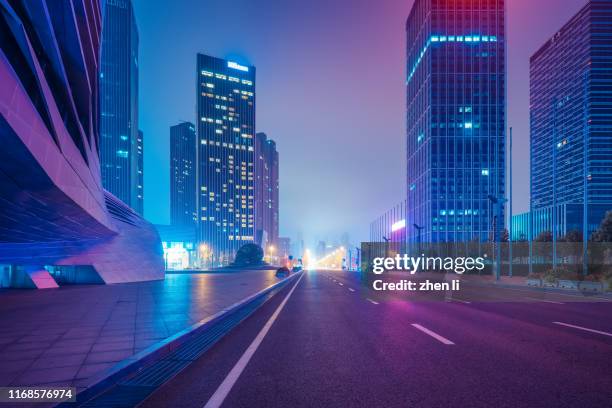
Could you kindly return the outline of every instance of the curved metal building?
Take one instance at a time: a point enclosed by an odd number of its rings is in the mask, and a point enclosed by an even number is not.
[[[11,286],[56,287],[58,282],[91,283],[111,283],[162,279],[164,275],[161,243],[154,227],[123,203],[102,188],[99,157],[99,111],[98,84],[101,11],[98,0],[47,1],[43,0],[0,0],[0,240],[0,264],[10,264],[2,278]]]

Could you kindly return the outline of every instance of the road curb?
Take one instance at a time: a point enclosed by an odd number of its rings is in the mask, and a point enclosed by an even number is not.
[[[279,290],[300,276],[302,272],[298,272],[244,299],[233,304],[217,313],[202,320],[157,343],[122,361],[105,371],[94,377],[86,388],[77,395],[77,405],[90,400],[121,381],[128,376],[136,373],[149,364],[168,356],[172,352],[215,325],[273,291]],[[64,403],[56,406],[73,406],[75,403]]]

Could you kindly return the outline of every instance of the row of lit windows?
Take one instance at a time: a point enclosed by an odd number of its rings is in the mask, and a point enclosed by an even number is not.
[[[245,145],[229,143],[202,139],[201,142],[202,145],[206,145],[223,147],[240,150],[250,151],[254,151],[254,150],[253,146],[249,146]]]
[[[253,241],[253,237],[251,236],[235,236],[229,235],[228,238],[230,240],[240,240],[249,241]]]
[[[235,77],[230,76],[226,76],[226,75],[203,70],[201,74],[206,77],[214,77],[218,79],[225,80],[238,83],[239,82],[246,85],[251,86],[253,85],[252,81],[244,79],[240,79]]]
[[[427,41],[416,60],[407,78],[407,83],[410,82],[428,49],[432,43],[447,43],[445,42],[469,43],[467,44],[486,42],[484,43],[493,42],[497,42],[497,36],[481,36],[477,35],[467,36],[439,36],[435,35],[430,37]]]

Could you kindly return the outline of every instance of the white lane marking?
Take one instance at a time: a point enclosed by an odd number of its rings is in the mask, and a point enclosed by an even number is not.
[[[290,297],[300,282],[303,276],[302,274],[281,303],[260,331],[221,384],[205,405],[204,408],[216,408],[220,407],[254,354],[260,345]]]
[[[337,283],[341,286],[344,286],[344,284],[340,282]]]
[[[594,333],[612,337],[612,333],[610,333],[602,331],[592,329],[574,325],[566,323],[560,322],[553,322],[553,324],[555,324],[564,326],[577,329]]]
[[[554,292],[554,294],[558,296],[562,296],[580,298],[584,299],[585,301],[589,301],[593,299],[596,299],[601,300],[607,302],[612,302],[612,299],[607,298],[603,297],[591,296],[582,295],[578,295]],[[525,292],[529,292],[533,293],[535,291],[532,289],[526,289],[514,288],[504,287],[501,289],[509,290]]]
[[[544,299],[542,299],[531,297],[526,297],[526,299],[532,300],[549,303],[556,304],[564,305],[563,304],[565,303],[561,302]]]
[[[375,301],[368,298],[367,299],[368,301],[375,305],[378,305],[379,303]]]
[[[352,288],[347,288],[350,290],[348,291],[354,292],[356,291]]]
[[[442,343],[446,345],[454,345],[455,343],[436,333],[418,324],[414,323],[413,322],[412,326],[425,333],[429,335]]]

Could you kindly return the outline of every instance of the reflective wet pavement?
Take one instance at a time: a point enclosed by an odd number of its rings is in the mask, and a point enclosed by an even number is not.
[[[211,315],[277,282],[273,270],[201,274],[169,274],[163,281],[97,286],[71,286],[47,290],[0,290],[0,386],[19,385],[68,385],[82,388],[90,383],[91,379],[121,361]]]

